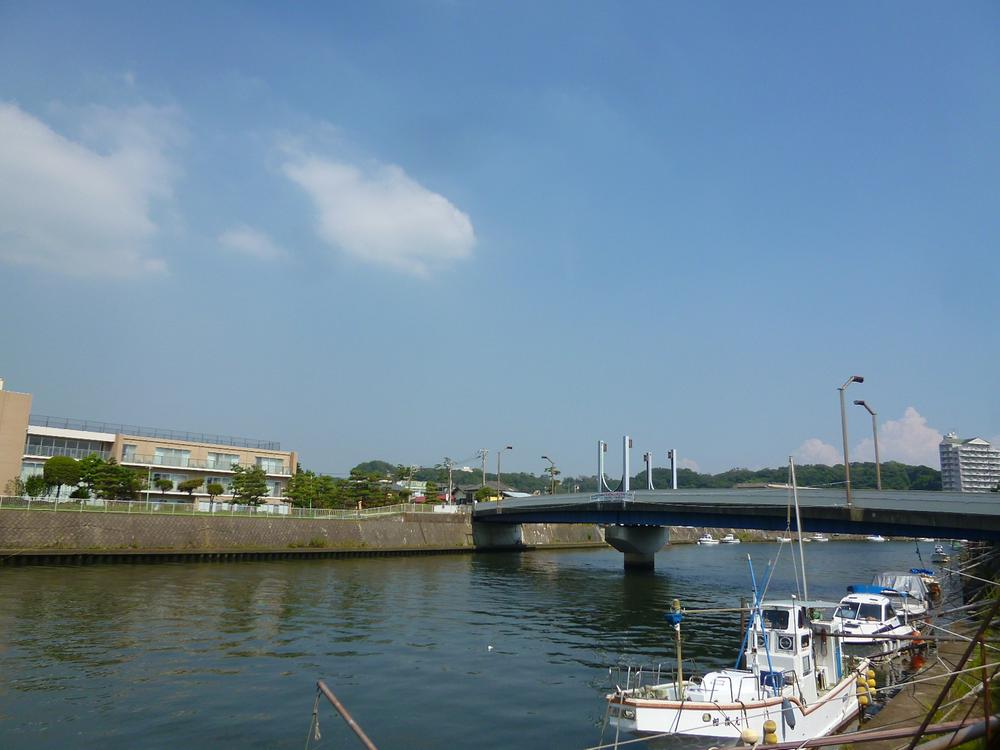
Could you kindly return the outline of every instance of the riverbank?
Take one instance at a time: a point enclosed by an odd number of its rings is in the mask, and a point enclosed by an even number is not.
[[[119,562],[188,559],[220,560],[368,556],[483,551],[498,548],[517,549],[605,546],[603,530],[594,524],[524,524],[517,535],[479,534],[468,514],[409,512],[364,518],[313,519],[282,516],[240,516],[200,514],[176,515],[157,513],[59,512],[3,508],[0,512],[0,564],[115,561]],[[707,531],[718,538],[730,533],[745,542],[773,542],[777,532],[753,530],[670,527],[670,544],[691,544]],[[479,531],[496,532],[504,527],[489,527]]]
[[[146,561],[188,559],[216,560],[380,556],[490,550],[492,546],[476,539],[468,514],[402,513],[390,516],[361,519],[309,519],[215,515],[178,515],[0,510],[0,563],[25,564],[34,560],[46,562]],[[533,524],[522,527],[518,547],[523,549],[604,546],[602,531],[594,525]]]

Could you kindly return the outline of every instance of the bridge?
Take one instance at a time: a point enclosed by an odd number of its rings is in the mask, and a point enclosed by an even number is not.
[[[606,541],[625,555],[625,567],[653,567],[653,554],[667,542],[668,526],[687,526],[784,531],[788,526],[790,490],[782,488],[761,489],[723,489],[647,490],[536,496],[475,503],[472,518],[479,534],[496,544],[519,544],[521,523],[592,523],[606,526]],[[803,532],[866,534],[879,533],[891,537],[926,537],[1000,541],[1000,495],[922,491],[854,491],[852,507],[848,507],[843,489],[798,489]],[[797,528],[792,510],[790,529]]]

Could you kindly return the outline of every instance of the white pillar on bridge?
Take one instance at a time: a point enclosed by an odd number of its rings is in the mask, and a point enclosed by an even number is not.
[[[632,441],[630,437],[626,435],[623,438],[623,470],[622,491],[626,493],[630,491],[630,449],[632,446]]]

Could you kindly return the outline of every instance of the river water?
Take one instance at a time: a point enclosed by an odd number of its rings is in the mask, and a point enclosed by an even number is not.
[[[606,549],[359,559],[232,563],[0,568],[0,748],[304,748],[318,679],[323,677],[382,750],[397,748],[584,748],[598,743],[610,664],[673,660],[672,635],[662,617],[675,596],[688,608],[733,607],[749,592],[748,553],[759,577],[780,546],[764,543],[709,547],[674,545],[659,553],[654,574],[624,574],[621,554]],[[920,565],[913,543],[833,542],[807,545],[810,596],[837,600],[850,582],[869,582],[873,573]],[[739,645],[737,614],[690,615],[684,622],[685,652],[705,668],[732,663]],[[322,747],[358,747],[335,714],[327,708],[321,712]],[[790,553],[784,544],[769,591],[775,598],[795,592]],[[923,560],[928,561],[932,546],[923,544]]]

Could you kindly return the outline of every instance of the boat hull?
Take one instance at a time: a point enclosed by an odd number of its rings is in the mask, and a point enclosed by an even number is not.
[[[610,723],[620,730],[638,735],[663,734],[738,742],[742,731],[748,728],[762,735],[764,722],[771,719],[777,724],[778,741],[800,741],[832,733],[858,715],[858,701],[855,689],[856,673],[852,672],[837,685],[810,705],[804,705],[795,697],[780,697],[731,703],[635,699],[619,695],[608,696],[611,705]]]

